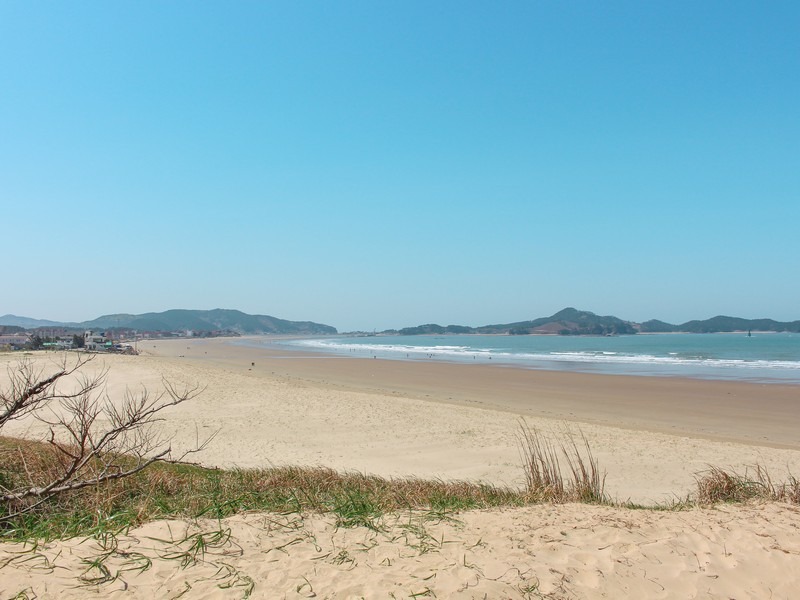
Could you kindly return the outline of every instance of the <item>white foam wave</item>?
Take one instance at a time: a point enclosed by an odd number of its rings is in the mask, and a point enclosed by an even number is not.
[[[423,358],[433,355],[438,358],[469,359],[474,358],[490,359],[517,364],[551,362],[626,364],[749,369],[800,370],[800,361],[726,359],[697,356],[693,357],[681,356],[671,353],[666,356],[600,351],[545,352],[539,353],[514,353],[500,350],[467,346],[437,345],[425,346],[373,343],[350,343],[340,340],[297,340],[294,344],[326,351],[369,353],[386,357],[404,357]]]

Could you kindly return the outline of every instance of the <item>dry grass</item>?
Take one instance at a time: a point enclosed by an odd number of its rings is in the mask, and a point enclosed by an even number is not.
[[[324,468],[288,467],[240,470],[220,470],[179,463],[160,463],[130,477],[57,495],[25,515],[3,520],[17,508],[0,502],[0,536],[9,539],[48,539],[122,531],[148,521],[164,518],[223,518],[245,510],[284,513],[321,512],[334,514],[341,526],[380,527],[382,515],[410,509],[427,511],[434,518],[446,517],[451,512],[479,508],[508,507],[547,502],[613,503],[604,492],[605,472],[601,470],[585,436],[566,430],[553,441],[521,420],[519,433],[520,453],[526,477],[526,489],[515,489],[461,481],[424,480],[415,478],[389,479],[352,472],[340,472]],[[758,500],[800,503],[800,481],[791,476],[785,483],[774,483],[766,469],[758,465],[742,474],[713,467],[697,477],[697,491],[687,505]],[[0,484],[5,490],[32,483],[40,485],[62,470],[58,453],[44,443],[0,437]]]
[[[744,502],[754,500],[786,502],[794,504],[800,504],[800,482],[790,474],[786,482],[775,483],[769,473],[762,465],[757,464],[741,474],[734,471],[727,471],[718,467],[710,467],[708,471],[699,474],[697,478],[697,503],[705,505],[726,502]]]
[[[519,448],[525,474],[528,494],[537,501],[603,503],[608,501],[604,491],[606,471],[601,471],[584,434],[580,432],[580,446],[571,430],[565,429],[561,441],[554,443],[535,428],[529,427],[525,420],[520,420]],[[568,473],[565,477],[561,467],[561,460],[566,462]]]
[[[352,472],[341,473],[327,468],[287,467],[240,470],[219,470],[184,464],[158,463],[131,477],[58,495],[29,513],[3,522],[2,518],[17,507],[0,504],[0,536],[15,538],[60,538],[110,529],[119,530],[158,518],[223,518],[238,512],[254,510],[287,513],[310,511],[334,513],[342,526],[362,525],[375,527],[383,514],[408,509],[422,509],[439,516],[453,511],[496,506],[519,506],[528,502],[527,496],[518,490],[460,481],[433,481],[414,478],[389,479]],[[31,481],[44,481],[58,470],[57,457],[46,444],[0,437],[0,486],[13,488]]]

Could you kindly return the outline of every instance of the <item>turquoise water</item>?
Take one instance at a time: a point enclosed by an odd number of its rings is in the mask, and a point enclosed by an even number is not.
[[[651,376],[679,376],[713,379],[726,379],[800,384],[800,334],[782,333],[745,335],[747,334],[676,334],[605,337],[539,336],[484,336],[480,335],[335,337],[282,341],[277,343],[295,348],[355,357],[376,357],[384,359],[442,361],[493,364],[535,369]]]

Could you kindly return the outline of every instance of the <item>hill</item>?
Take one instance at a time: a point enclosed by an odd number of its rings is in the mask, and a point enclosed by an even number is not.
[[[723,316],[718,316],[704,320],[695,320],[677,325],[654,319],[639,323],[628,321],[612,316],[600,316],[588,311],[583,311],[569,307],[550,316],[526,321],[471,327],[455,325],[442,326],[434,324],[422,325],[384,333],[397,333],[404,335],[469,333],[522,335],[533,334],[582,335],[624,335],[640,333],[665,333],[669,332],[694,333],[710,333],[743,331],[800,332],[800,321],[781,322],[770,319],[747,319]]]
[[[26,329],[31,329],[39,327],[60,327],[76,325],[79,325],[75,323],[65,323],[46,320],[18,316],[10,314],[0,316],[0,325],[18,327]]]
[[[634,334],[638,331],[633,323],[611,316],[600,316],[588,311],[581,311],[574,308],[566,308],[549,317],[544,317],[532,320],[503,324],[497,324],[474,327],[451,325],[445,327],[434,324],[430,324],[401,329],[397,332],[401,335],[440,334],[467,333],[524,335],[531,334],[588,335],[609,335]]]
[[[710,333],[743,331],[800,332],[800,321],[782,322],[771,319],[747,319],[719,315],[705,320],[694,320],[677,325],[654,319],[638,323],[611,316],[601,316],[591,312],[568,307],[548,317],[510,323],[485,325],[480,327],[428,324],[382,332],[386,334],[415,335],[477,334],[502,334],[517,335],[540,334],[575,335],[623,335],[640,333]],[[160,331],[229,332],[241,334],[274,334],[325,335],[338,333],[335,327],[309,321],[290,321],[266,315],[252,315],[236,310],[221,309],[205,310],[174,309],[158,313],[132,314],[123,313],[105,315],[92,320],[79,323],[67,323],[9,315],[0,316],[0,327],[6,326],[5,331],[51,327],[103,330],[112,329],[124,329],[140,331]]]
[[[678,326],[670,324],[659,320],[653,319],[644,322],[639,325],[639,331],[643,333],[655,333],[676,332]]]
[[[174,309],[158,313],[132,314],[111,314],[80,323],[61,323],[16,317],[7,321],[5,317],[0,317],[0,325],[16,325],[21,322],[29,323],[29,328],[44,327],[62,327],[99,330],[116,329],[127,329],[141,331],[228,331],[240,334],[306,334],[317,335],[338,333],[334,327],[309,321],[290,321],[266,315],[252,315],[236,310],[219,309],[209,310],[196,310]]]
[[[696,320],[690,321],[678,326],[678,331],[697,333],[727,332],[752,330],[755,331],[763,331],[780,332],[785,331],[800,332],[800,321],[786,322],[781,322],[770,319],[746,319],[734,317],[722,316],[717,316],[710,319],[700,321]]]
[[[502,325],[491,325],[478,328],[478,333],[509,333],[513,335],[538,334],[583,335],[608,335],[635,334],[636,330],[633,324],[613,316],[600,316],[588,311],[583,311],[568,307],[549,317],[544,317],[530,321],[526,321]]]

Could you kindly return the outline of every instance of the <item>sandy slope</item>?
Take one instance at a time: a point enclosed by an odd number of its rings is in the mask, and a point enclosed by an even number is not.
[[[441,522],[419,513],[389,516],[378,530],[336,528],[331,517],[257,514],[243,515],[221,521],[151,523],[104,545],[96,540],[71,540],[34,547],[0,543],[0,597],[8,598],[27,589],[41,599],[126,598],[245,598],[249,592],[253,598],[710,598],[796,598],[800,583],[800,512],[795,506],[759,505],[673,512],[636,511],[581,505],[566,505],[469,512]],[[210,543],[205,553],[193,553],[192,546],[201,534]],[[90,563],[104,556],[104,571]],[[152,563],[146,570],[136,571],[150,559]]]

